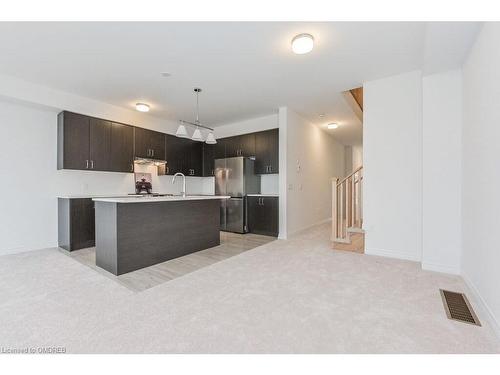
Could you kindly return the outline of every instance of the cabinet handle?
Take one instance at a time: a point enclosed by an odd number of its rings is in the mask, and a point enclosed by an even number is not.
[[[152,155],[154,158],[154,151],[156,150],[152,149],[151,152],[152,150]]]
[[[94,162],[95,161],[91,160],[91,169],[94,169]]]
[[[167,165],[166,170],[166,174],[169,174],[169,168]]]
[[[211,170],[211,175],[214,175],[214,169]]]
[[[133,172],[134,170],[134,163],[131,163],[131,167],[130,171]]]
[[[90,168],[89,167],[89,160],[86,160],[86,169]]]
[[[263,207],[264,205],[264,198],[261,198],[262,204]]]

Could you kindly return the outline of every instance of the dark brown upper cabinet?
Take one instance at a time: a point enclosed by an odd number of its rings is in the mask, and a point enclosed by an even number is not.
[[[268,130],[255,133],[255,174],[270,174],[279,173],[279,128]]]
[[[112,123],[111,128],[111,139],[110,162],[111,170],[118,172],[134,172],[134,127],[128,125],[117,123]]]
[[[90,170],[109,171],[111,170],[110,160],[111,144],[111,122],[94,118],[90,118],[89,125],[90,137],[90,141],[89,145],[90,149]]]
[[[90,154],[89,143],[90,145],[89,117],[74,113],[64,111],[58,114],[58,136],[57,140],[58,148],[57,169],[68,169],[85,170],[90,168]]]
[[[255,148],[255,133],[251,133],[242,135],[224,138],[225,142],[225,153],[226,157],[234,157],[243,156],[248,157],[255,156],[256,149]]]
[[[68,169],[125,172],[133,172],[133,127],[65,111],[58,114],[58,169]]]
[[[147,129],[135,127],[134,129],[135,135],[135,157],[165,160],[165,134]]]
[[[216,144],[208,144],[204,143],[203,146],[203,156],[202,160],[203,164],[203,169],[202,176],[205,177],[209,177],[214,176],[214,166],[215,154]]]

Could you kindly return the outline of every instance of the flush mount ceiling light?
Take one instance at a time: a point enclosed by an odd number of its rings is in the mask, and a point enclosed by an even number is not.
[[[137,111],[144,112],[148,112],[150,108],[151,107],[147,104],[143,103],[136,103],[135,107]]]
[[[304,54],[308,53],[313,49],[314,45],[314,39],[312,35],[304,33],[305,34],[300,34],[296,36],[293,38],[291,43],[292,47],[292,51],[296,54]]]
[[[185,138],[189,138],[185,125],[190,125],[196,127],[196,128],[191,139],[195,141],[204,141],[200,128],[206,129],[210,131],[207,137],[206,144],[216,144],[217,142],[215,138],[213,133],[214,129],[201,124],[199,120],[199,93],[203,90],[200,88],[194,88],[194,92],[196,93],[196,118],[195,123],[183,120],[180,120],[180,124],[176,132],[176,136]]]
[[[327,125],[328,129],[336,129],[338,128],[338,124],[336,123],[331,123]]]

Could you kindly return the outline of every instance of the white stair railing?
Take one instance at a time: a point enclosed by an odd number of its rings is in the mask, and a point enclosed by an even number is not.
[[[348,176],[341,180],[337,178],[332,179],[332,240],[342,242],[348,239],[348,229],[362,229],[363,220],[362,199],[363,173],[363,167],[361,166],[354,171]]]

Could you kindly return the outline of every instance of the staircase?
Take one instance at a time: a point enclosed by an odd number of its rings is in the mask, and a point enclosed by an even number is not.
[[[338,178],[332,179],[332,247],[336,250],[343,250],[364,253],[364,231],[362,227],[363,222],[362,201],[363,171],[362,165],[348,176],[341,180]]]

